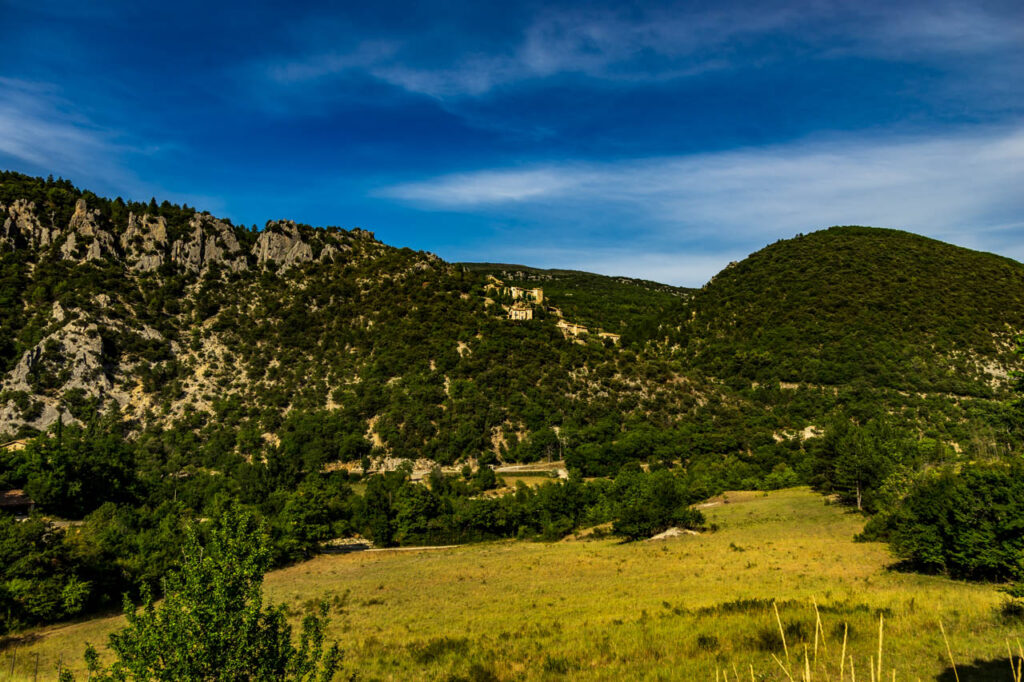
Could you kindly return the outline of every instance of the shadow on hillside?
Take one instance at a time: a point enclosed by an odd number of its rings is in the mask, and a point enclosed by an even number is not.
[[[0,637],[0,652],[6,651],[23,647],[31,644],[42,638],[39,634],[31,633],[32,634],[10,635]]]
[[[998,659],[989,661],[976,660],[968,665],[958,664],[955,674],[952,668],[948,668],[934,679],[938,682],[956,682],[958,673],[960,682],[986,682],[995,681],[1004,682],[1008,679],[1012,679],[1010,671],[1010,663],[1008,659]]]
[[[939,575],[935,573],[930,573],[923,571],[908,560],[898,560],[888,564],[884,568],[888,571],[900,573],[928,575]]]

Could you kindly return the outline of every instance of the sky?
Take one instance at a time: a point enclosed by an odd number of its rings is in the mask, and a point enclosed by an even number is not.
[[[464,2],[280,3],[0,0],[0,169],[64,177],[101,195],[182,202],[250,226],[276,219],[371,230],[386,243],[431,251],[451,261],[487,261],[579,269],[698,287],[725,265],[777,240],[842,223],[893,227],[1024,260],[1024,2],[807,1],[803,2]]]

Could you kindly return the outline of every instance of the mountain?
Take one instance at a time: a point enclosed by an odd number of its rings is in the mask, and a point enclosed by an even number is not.
[[[20,560],[0,571],[0,632],[112,607],[111,597],[157,581],[181,554],[186,524],[240,504],[262,520],[277,564],[308,558],[334,539],[358,535],[382,545],[449,543],[509,537],[559,539],[582,527],[605,524],[626,537],[647,537],[673,524],[694,525],[702,518],[687,506],[727,490],[769,490],[807,483],[884,519],[923,471],[1019,453],[1024,429],[1007,396],[1007,373],[1020,368],[1013,341],[1024,327],[1024,265],[890,229],[836,228],[776,243],[729,267],[696,292],[640,280],[499,264],[451,264],[429,253],[387,246],[363,229],[317,228],[282,219],[249,229],[186,206],[109,200],[62,181],[0,172],[0,437],[26,439],[0,447],[0,491],[47,516],[80,521],[63,531],[39,516],[24,524],[0,512],[0,538]],[[543,469],[568,469],[569,477],[537,486],[504,486],[492,464],[544,461]]]
[[[104,199],[64,181],[0,174],[0,432],[29,435],[60,420],[87,423],[112,409],[134,438],[149,439],[171,469],[185,462],[221,467],[225,458],[253,458],[269,448],[289,452],[306,467],[370,454],[447,462],[484,456],[528,461],[560,450],[552,430],[581,432],[602,423],[613,435],[632,421],[671,425],[707,401],[702,392],[719,390],[689,382],[682,367],[665,362],[657,353],[636,353],[596,334],[573,335],[561,327],[577,309],[587,322],[625,331],[632,317],[621,313],[601,324],[600,294],[575,307],[568,284],[550,294],[544,303],[565,308],[563,318],[536,304],[530,322],[508,320],[510,300],[492,278],[425,253],[386,246],[368,232],[273,221],[260,230],[244,228],[187,207]],[[640,293],[676,300],[675,289],[618,284]]]
[[[1012,344],[1024,325],[1024,265],[895,230],[843,226],[778,242],[725,269],[700,290],[580,272],[500,264],[449,264],[431,254],[387,246],[362,229],[316,228],[281,219],[251,230],[185,206],[104,199],[64,181],[2,173],[0,191],[0,433],[29,436],[60,421],[90,424],[104,414],[152,454],[153,464],[171,472],[187,465],[223,470],[228,462],[262,460],[271,452],[301,469],[371,456],[438,461],[565,459],[590,474],[614,472],[623,461],[656,459],[728,470],[737,483],[767,476],[782,460],[795,467],[799,458],[785,449],[793,434],[809,434],[839,413],[862,421],[879,412],[895,415],[905,426],[957,445],[994,440],[1009,371],[1019,367]],[[512,287],[543,288],[543,302],[515,300]],[[509,320],[512,307],[528,308],[532,320]]]
[[[762,382],[785,382],[831,386],[862,385],[879,389],[985,397],[1005,391],[1007,372],[1019,366],[1014,354],[1016,336],[1024,329],[1024,266],[1013,260],[952,245],[902,231],[863,227],[836,227],[772,244],[722,271],[690,300],[681,324],[661,328],[685,347],[691,364],[713,376]]]

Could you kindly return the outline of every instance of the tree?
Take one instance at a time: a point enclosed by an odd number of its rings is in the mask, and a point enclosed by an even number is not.
[[[858,426],[841,417],[828,426],[817,454],[817,466],[819,470],[819,484],[823,489],[836,492],[845,503],[856,505],[857,509],[871,513],[877,512],[877,493],[889,476],[898,470],[913,464],[912,445],[882,419],[872,419],[862,426]]]
[[[651,536],[665,530],[674,525],[689,528],[699,527],[705,520],[700,511],[688,507],[687,492],[671,472],[664,469],[647,474],[635,465],[624,467],[616,478],[612,492],[616,500],[615,518],[613,524],[614,532],[632,540]]]
[[[955,468],[950,466],[928,472],[919,479],[894,513],[890,522],[892,547],[895,554],[919,570],[936,573],[943,572],[954,578],[978,580],[1008,580],[1020,577],[1024,555],[1024,465],[1018,462],[997,463],[967,463]]]
[[[291,640],[292,628],[287,622],[283,605],[263,608],[262,579],[271,557],[265,534],[254,515],[231,506],[215,523],[205,547],[200,541],[198,528],[190,527],[180,569],[162,580],[165,599],[157,606],[150,590],[144,587],[142,608],[138,611],[126,598],[125,609],[128,627],[110,636],[110,648],[117,658],[107,669],[100,669],[97,652],[90,644],[85,651],[91,679],[107,682],[132,680],[189,681],[212,680],[249,681],[263,680],[330,681],[338,669],[341,653],[336,643],[325,647],[326,605],[305,617],[297,647]]]
[[[30,625],[75,615],[81,611],[91,596],[92,586],[85,580],[64,542],[64,532],[35,517],[21,522],[8,514],[0,513],[0,590],[0,635]]]

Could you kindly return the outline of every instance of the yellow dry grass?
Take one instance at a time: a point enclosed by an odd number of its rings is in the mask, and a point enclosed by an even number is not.
[[[334,600],[332,632],[346,650],[345,666],[365,680],[474,679],[555,679],[750,680],[781,680],[790,679],[773,657],[787,664],[794,679],[804,679],[805,669],[816,679],[837,679],[841,654],[849,681],[851,657],[858,680],[870,680],[877,664],[880,617],[884,617],[884,679],[896,671],[898,680],[954,679],[939,623],[941,619],[962,679],[1011,679],[1006,644],[1024,637],[1020,621],[1005,621],[997,609],[1005,598],[993,587],[886,570],[893,560],[884,544],[852,542],[864,519],[802,488],[770,493],[730,492],[726,502],[703,510],[719,531],[664,541],[621,544],[614,540],[546,544],[508,541],[421,552],[384,552],[322,557],[268,575],[267,592],[271,601],[284,602],[298,614],[308,600],[326,598]],[[44,629],[30,635],[31,642],[19,647],[16,679],[30,679],[36,653],[50,680],[60,659],[80,669],[83,642],[101,643],[123,620],[115,617]],[[1002,676],[963,676],[975,659],[1004,665]],[[11,649],[0,654],[0,679],[6,679]],[[781,648],[780,628],[785,632],[786,649]],[[812,660],[816,640],[819,661]]]
[[[506,487],[514,490],[518,481],[530,487],[536,487],[554,480],[550,475],[536,475],[499,474],[499,478],[503,480]]]

